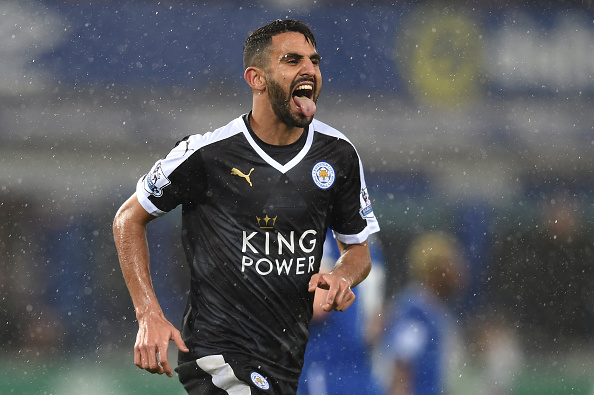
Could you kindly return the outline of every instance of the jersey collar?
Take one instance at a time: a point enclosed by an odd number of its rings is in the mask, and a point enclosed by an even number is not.
[[[283,165],[278,162],[266,153],[257,143],[253,138],[246,126],[242,116],[238,119],[241,122],[242,132],[250,145],[259,156],[271,166],[280,172],[284,174],[286,173],[298,164],[306,155],[312,145],[314,132],[313,122],[308,126],[306,142],[297,155],[287,163]]]

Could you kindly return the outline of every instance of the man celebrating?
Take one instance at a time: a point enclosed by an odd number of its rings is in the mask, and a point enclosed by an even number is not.
[[[343,134],[313,118],[322,83],[315,38],[307,25],[294,20],[277,20],[254,31],[244,42],[245,79],[253,94],[253,110],[212,132],[185,137],[138,182],[136,192],[121,207],[115,217],[113,228],[122,271],[133,301],[139,325],[134,352],[135,365],[152,373],[174,375],[167,357],[168,344],[172,339],[180,351],[176,371],[188,394],[295,394],[308,336],[308,325],[312,316],[314,291],[317,287],[329,290],[322,307],[327,311],[344,311],[356,299],[351,289],[366,277],[372,267],[366,238],[379,228],[369,200],[361,163],[356,150]],[[182,204],[182,236],[191,276],[191,281],[181,334],[164,316],[153,290],[146,236],[146,224]],[[331,228],[342,253],[333,270],[325,275],[318,273],[327,228]]]

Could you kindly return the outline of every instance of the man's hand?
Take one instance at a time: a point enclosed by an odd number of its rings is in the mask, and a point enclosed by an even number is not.
[[[317,273],[312,276],[309,283],[309,292],[314,292],[318,288],[328,290],[325,301],[322,301],[322,309],[325,311],[329,311],[333,310],[342,311],[346,310],[355,300],[355,295],[351,289],[350,283],[344,278],[332,273]]]
[[[309,283],[309,292],[315,292],[318,287],[327,291],[325,301],[322,301],[322,309],[327,312],[332,310],[343,311],[347,309],[355,300],[355,295],[351,289],[365,279],[371,270],[371,260],[367,241],[357,244],[347,244],[336,239],[341,255],[335,265],[333,270],[329,273],[317,273],[312,276]]]
[[[165,374],[171,378],[173,375],[173,371],[169,362],[167,353],[170,340],[173,340],[176,346],[183,352],[190,352],[182,339],[180,332],[161,314],[153,313],[149,313],[138,319],[139,323],[139,328],[134,349],[134,363],[140,368],[146,370],[151,373]]]

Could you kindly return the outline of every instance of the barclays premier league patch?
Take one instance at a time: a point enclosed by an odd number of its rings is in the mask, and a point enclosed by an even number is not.
[[[147,175],[145,179],[144,186],[145,190],[152,195],[156,197],[161,197],[163,194],[163,189],[171,183],[169,179],[165,175],[162,168],[161,162],[159,160]]]
[[[320,189],[325,190],[331,187],[335,180],[336,176],[335,171],[332,166],[328,163],[323,161],[315,164],[312,170],[312,178],[314,182]]]
[[[369,218],[373,217],[373,210],[371,206],[372,205],[370,205],[361,209],[360,212],[361,217],[365,219],[365,218]]]
[[[252,372],[251,375],[251,379],[252,381],[258,388],[266,390],[270,388],[270,384],[268,382],[265,377],[264,377],[260,374],[256,372]]]
[[[363,188],[362,190],[361,188],[360,201],[361,205],[360,214],[362,218],[369,218],[373,217],[373,211],[369,197],[368,193],[367,188]]]

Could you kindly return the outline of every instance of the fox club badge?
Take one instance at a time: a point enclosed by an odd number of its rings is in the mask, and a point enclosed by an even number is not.
[[[314,182],[320,189],[325,190],[331,187],[335,180],[336,176],[334,168],[329,163],[324,161],[320,161],[313,166],[311,175]]]
[[[264,376],[263,376],[259,373],[255,372],[251,372],[251,379],[252,381],[258,388],[266,390],[270,388],[270,385]]]

